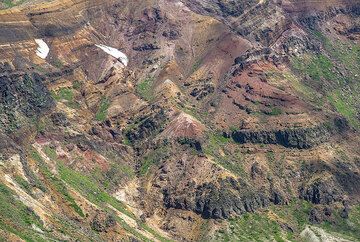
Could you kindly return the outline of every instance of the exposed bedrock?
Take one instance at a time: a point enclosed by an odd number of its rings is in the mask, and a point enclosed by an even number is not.
[[[352,164],[342,161],[337,161],[332,165],[326,163],[321,161],[316,162],[310,163],[302,166],[302,176],[306,182],[299,187],[299,197],[314,204],[319,204],[328,205],[335,202],[344,201],[351,197],[354,203],[360,196],[360,175]],[[313,177],[318,177],[317,179],[313,179]],[[332,175],[325,175],[330,174]]]
[[[355,6],[351,6],[344,8],[330,8],[328,11],[316,12],[309,14],[305,15],[301,15],[298,19],[299,23],[304,26],[311,29],[315,29],[317,28],[319,23],[326,21],[334,17],[339,14],[343,14],[351,16],[356,17],[360,16],[360,6],[358,5],[353,5]]]
[[[225,17],[237,17],[244,13],[244,11],[248,10],[250,8],[255,6],[258,2],[257,0],[247,0],[243,1],[229,0],[215,0],[217,1],[209,0],[196,0],[188,1],[189,0],[185,1],[193,10],[202,14],[219,15]]]
[[[332,123],[325,123],[312,127],[290,128],[282,130],[261,130],[257,131],[247,130],[234,131],[230,134],[234,141],[242,144],[249,143],[270,144],[274,144],[281,145],[285,147],[292,148],[307,149],[327,141],[331,136],[337,133],[341,133],[346,131],[349,127],[346,120],[343,118],[335,118]]]
[[[341,201],[343,197],[342,192],[336,184],[332,181],[315,181],[315,182],[305,187],[301,187],[299,192],[300,194],[300,198],[310,202],[314,204],[330,204],[337,201]]]
[[[259,191],[254,191],[245,183],[240,180],[228,177],[229,178],[218,180],[215,184],[215,182],[206,183],[198,186],[193,183],[189,182],[186,191],[180,194],[171,188],[164,188],[164,203],[166,207],[180,209],[191,210],[199,214],[204,218],[225,219],[230,217],[233,215],[240,215],[249,212],[253,212],[260,208],[266,207],[271,203],[277,204],[284,203],[284,200],[279,192],[273,192],[269,195]]]
[[[0,102],[0,129],[8,131],[19,128],[21,125],[27,119],[36,117],[44,113],[49,110],[54,106],[54,102],[49,92],[44,83],[46,79],[37,73],[12,72],[6,71],[0,74],[0,91],[1,95]]]

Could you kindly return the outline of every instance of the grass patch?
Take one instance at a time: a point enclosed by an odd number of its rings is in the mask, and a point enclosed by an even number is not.
[[[56,101],[60,101],[64,100],[69,102],[73,101],[74,97],[74,94],[72,89],[68,88],[60,88],[59,90],[51,92],[53,97]]]
[[[360,128],[360,123],[358,119],[357,120],[358,111],[356,108],[356,106],[359,101],[357,98],[358,95],[355,94],[355,96],[350,93],[347,94],[343,92],[345,91],[336,90],[329,94],[328,99],[331,105],[335,107],[336,111],[346,117],[350,124],[354,127],[358,129]]]
[[[282,230],[279,224],[274,221],[270,220],[266,214],[255,213],[253,214],[246,214],[238,218],[228,220],[230,224],[228,231],[219,231],[216,235],[216,241],[276,241],[281,242],[286,241],[282,238],[287,236]]]
[[[200,68],[202,61],[202,59],[196,61],[195,62],[192,66],[191,69],[191,73],[190,74],[194,73],[196,71]]]
[[[11,0],[1,0],[0,3],[2,3],[2,5],[6,8],[11,8],[22,4],[27,0],[17,0],[19,1]]]
[[[214,158],[214,161],[221,166],[231,172],[237,175],[242,177],[246,177],[246,173],[242,165],[242,161],[243,157],[240,151],[234,152],[226,152],[226,146],[233,140],[230,138],[224,137],[222,134],[214,132],[216,133],[208,133],[208,141],[205,145],[204,150],[205,154],[209,155]]]
[[[33,150],[31,154],[32,158],[38,162],[39,164],[39,169],[44,178],[48,181],[51,187],[60,194],[64,200],[68,202],[69,206],[79,215],[82,217],[86,217],[85,216],[82,210],[77,204],[73,197],[69,193],[67,188],[63,181],[57,177],[53,174],[51,172],[47,167],[47,166],[38,153],[34,150]],[[46,147],[44,151],[49,157],[50,158],[58,162],[55,151],[49,147]]]
[[[151,101],[153,98],[152,85],[153,87],[154,78],[150,77],[147,78],[139,83],[136,88],[137,93],[144,99],[148,101]]]
[[[55,59],[51,61],[51,64],[55,67],[60,69],[64,67],[64,64],[60,59],[56,58]]]
[[[266,73],[267,78],[271,81],[269,82],[275,84],[273,85],[278,85],[284,80],[289,83],[294,90],[300,94],[306,99],[312,103],[316,106],[320,107],[323,106],[324,102],[324,96],[309,86],[302,83],[300,79],[296,76],[290,72],[284,71],[282,72],[275,70]]]
[[[104,97],[103,97],[100,102],[100,104],[98,110],[95,115],[95,119],[98,121],[102,122],[106,120],[107,115],[107,111],[110,105],[110,103],[108,99]]]
[[[158,149],[151,152],[145,156],[141,162],[141,166],[139,167],[138,172],[140,176],[144,176],[148,174],[149,170],[154,166],[159,164],[162,159],[167,156],[168,151],[166,146],[162,146],[162,147]]]
[[[270,110],[269,115],[274,116],[281,115],[282,114],[282,110],[280,108],[276,107],[272,107],[271,112]]]
[[[56,91],[52,91],[52,97],[58,102],[64,102],[67,107],[74,109],[79,109],[80,107],[79,103],[75,101],[75,95],[73,89],[69,88],[60,88],[60,89]]]
[[[319,31],[312,31],[313,35],[322,42],[324,48],[329,54],[337,63],[341,65],[346,66],[348,76],[350,79],[357,80],[355,75],[360,73],[360,46],[348,41],[331,40],[324,35],[324,34]]]
[[[111,164],[111,166],[109,170],[105,172],[101,171],[101,169],[96,167],[95,171],[91,172],[91,177],[96,181],[103,186],[103,188],[107,190],[108,189],[116,188],[120,185],[125,176],[131,179],[135,177],[135,173],[132,167],[125,165],[117,163],[113,163],[115,164]]]
[[[340,211],[336,211],[335,214],[335,219],[336,223],[334,224],[335,223],[324,222],[321,226],[322,228],[331,233],[332,232],[340,233],[341,234],[347,236],[349,240],[355,239],[360,240],[360,205],[357,205],[350,210],[349,218],[347,220],[340,217]]]
[[[311,79],[306,80],[306,85],[310,86],[322,93],[324,98],[323,100],[326,101],[334,107],[336,111],[346,117],[352,127],[356,129],[360,129],[360,122],[358,118],[359,113],[358,108],[360,105],[360,86],[359,82],[360,64],[360,47],[357,45],[349,41],[345,41],[341,42],[338,40],[327,38],[326,35],[318,31],[312,31],[313,36],[317,39],[322,42],[324,49],[327,54],[327,56],[321,54],[315,55],[306,55],[302,57],[293,58],[291,62],[293,67],[300,76],[304,77],[306,76]]]
[[[129,216],[130,217],[135,218],[133,214],[129,212],[121,202],[104,191],[95,180],[87,176],[69,168],[63,164],[59,164],[59,172],[61,179],[66,182],[90,201],[98,205],[103,205],[104,203],[108,203],[119,211]]]
[[[331,60],[324,55],[320,54],[318,55],[310,55],[303,57],[299,57],[293,58],[291,63],[293,67],[297,72],[309,77],[311,80],[310,85],[319,88],[329,88],[326,86],[324,86],[324,82],[329,82],[335,84],[339,84],[339,82],[344,82],[337,72],[334,71],[334,66]]]
[[[215,234],[215,241],[280,241],[278,242],[286,241],[301,241],[300,234],[307,224],[309,224],[308,217],[309,212],[312,206],[310,203],[303,201],[296,200],[291,202],[287,205],[279,206],[272,205],[267,210],[259,211],[255,213],[247,213],[237,218],[229,219],[229,226],[228,230],[218,230]],[[291,226],[293,231],[285,229],[282,225],[285,223]]]
[[[36,233],[31,227],[32,223],[38,227],[44,231],[43,225],[38,216],[29,208],[17,199],[14,198],[15,194],[5,185],[0,183],[0,228],[5,231],[7,231],[16,235],[26,241],[46,241],[41,235]]]
[[[15,182],[24,190],[29,194],[32,195],[31,185],[22,177],[18,175],[17,174],[14,178]]]
[[[72,84],[73,89],[77,90],[81,89],[82,85],[82,84],[79,80],[75,80]]]

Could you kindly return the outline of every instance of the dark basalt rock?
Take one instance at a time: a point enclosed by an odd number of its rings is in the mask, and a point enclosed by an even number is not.
[[[259,163],[257,162],[255,162],[251,167],[251,178],[253,179],[257,179],[255,178],[263,176],[263,172],[261,167]]]
[[[302,165],[302,176],[306,185],[301,186],[299,189],[299,197],[315,204],[330,204],[336,202],[342,201],[347,204],[347,206],[344,205],[346,214],[348,206],[346,200],[343,200],[348,196],[359,197],[360,193],[360,175],[358,172],[354,172],[354,167],[348,163],[340,161],[337,161],[332,165],[322,161],[314,161],[310,163]],[[327,180],[321,179],[314,181],[311,180],[314,176],[322,178],[327,176]],[[332,175],[323,176],[324,173]]]
[[[276,65],[280,63],[283,59],[285,57],[277,55],[271,48],[265,47],[266,48],[257,49],[253,49],[248,51],[244,54],[234,59],[234,65],[231,71],[232,76],[236,76],[238,75],[245,69],[249,66],[262,60],[270,61]]]
[[[170,29],[168,30],[163,32],[162,35],[163,36],[168,39],[170,40],[174,40],[178,39],[181,35],[179,31],[176,29]]]
[[[334,202],[341,201],[343,198],[343,193],[337,185],[336,183],[329,181],[315,181],[315,182],[307,186],[303,187],[300,188],[299,195],[300,193],[300,198],[310,202],[314,204],[330,204]]]
[[[350,165],[344,162],[339,161],[336,163],[336,167],[333,171],[334,176],[337,182],[342,188],[347,193],[355,195],[360,196],[360,176],[359,172],[354,171]]]
[[[270,200],[273,204],[278,205],[282,204],[286,204],[286,202],[282,194],[278,191],[275,190],[271,192]]]
[[[358,6],[351,6],[353,7],[341,8],[332,8],[327,11],[313,13],[308,15],[302,16],[298,19],[298,22],[302,25],[310,29],[314,30],[318,28],[318,24],[334,17],[339,14],[348,14],[354,16],[359,16],[360,14],[360,7]]]
[[[49,110],[54,106],[54,102],[49,91],[44,84],[45,78],[37,73],[31,73],[31,74],[19,72],[12,72],[10,73],[3,73],[0,77],[0,127],[3,127],[5,130],[10,131],[15,128],[19,128],[21,116],[27,118],[31,118],[39,116]]]
[[[2,63],[0,63],[0,73],[4,73],[6,72],[8,73],[14,71],[13,68],[10,63],[6,62]]]
[[[284,40],[281,47],[282,47],[283,52],[287,55],[292,56],[296,56],[309,52],[319,53],[320,51],[320,44],[316,43],[312,41],[307,37],[302,36],[301,38],[297,36],[290,36]]]
[[[237,17],[243,14],[247,10],[259,3],[255,0],[245,0],[241,1],[233,0],[192,0],[185,2],[190,8],[198,13],[208,15],[220,16],[225,17]]]
[[[330,222],[334,222],[333,213],[331,208],[329,207],[323,207],[325,208],[319,207],[315,207],[311,209],[309,215],[309,222],[313,224],[319,224],[325,221]]]
[[[129,131],[125,134],[129,141],[134,142],[138,142],[149,136],[154,132],[157,130],[159,130],[166,119],[166,116],[164,110],[160,109],[159,111],[154,114],[142,118],[138,123],[140,123],[138,126]]]
[[[197,140],[192,138],[185,137],[183,138],[179,138],[177,139],[178,143],[180,143],[182,145],[186,145],[190,147],[191,148],[195,149],[197,151],[202,153],[203,152],[202,147],[200,141]]]
[[[239,215],[248,212],[253,212],[260,208],[266,207],[270,204],[270,200],[266,195],[261,192],[252,192],[247,185],[240,181],[228,177],[227,179],[219,180],[218,184],[212,183],[206,183],[196,187],[194,183],[188,183],[188,188],[185,193],[180,195],[176,194],[173,194],[171,188],[166,188],[164,191],[164,203],[166,207],[180,209],[191,210],[199,214],[205,218],[222,219],[226,219],[234,215]],[[189,190],[194,192],[189,194]]]
[[[244,10],[249,8],[253,6],[254,5],[254,1],[252,0],[238,1],[234,0],[218,0],[216,4],[218,5],[220,9],[224,16],[230,16],[237,17],[244,13]]]
[[[66,115],[63,113],[54,113],[50,116],[52,121],[54,125],[58,126],[62,126],[65,127],[70,125],[70,123],[67,119]]]
[[[97,213],[93,220],[91,221],[91,225],[90,223],[92,229],[98,232],[106,232],[110,229],[116,226],[117,223],[115,218],[114,216],[101,213]]]
[[[196,97],[196,100],[201,100],[207,96],[215,91],[215,89],[213,85],[211,84],[205,84],[202,86],[200,86],[193,89],[190,94],[191,96]]]
[[[59,71],[50,72],[46,74],[46,77],[52,80],[53,81],[57,80],[57,79],[72,75],[74,74],[74,69],[79,65],[76,65],[72,66],[65,66]]]
[[[153,51],[161,48],[156,45],[151,43],[146,43],[144,44],[143,44],[139,46],[133,47],[133,50],[138,51]]]
[[[346,201],[343,201],[343,206],[344,206],[342,210],[341,211],[340,216],[345,219],[349,218],[350,207],[348,201],[344,200]]]
[[[311,127],[299,128],[280,130],[267,131],[263,130],[257,131],[242,130],[238,131],[234,131],[231,135],[234,141],[242,144],[249,143],[272,144],[276,144],[281,145],[288,148],[292,148],[307,149],[327,141],[332,134],[344,132],[349,129],[347,122],[344,118],[335,118],[332,123],[326,124],[322,124],[317,126]]]

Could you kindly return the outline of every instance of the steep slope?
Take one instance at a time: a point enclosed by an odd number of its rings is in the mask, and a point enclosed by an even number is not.
[[[0,13],[0,111],[0,237],[5,240],[128,241],[285,241],[356,241],[360,240],[360,99],[359,95],[360,67],[360,8],[356,0],[302,1],[160,0],[72,0],[34,1],[2,1]]]

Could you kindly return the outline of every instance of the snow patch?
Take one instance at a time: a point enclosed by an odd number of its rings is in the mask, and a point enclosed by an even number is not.
[[[36,44],[37,42],[38,47],[36,51],[36,53],[40,58],[45,59],[49,53],[50,50],[47,44],[41,39],[35,39]]]
[[[101,49],[108,54],[118,59],[122,62],[124,66],[127,66],[129,61],[127,56],[124,53],[117,49],[101,44],[96,44],[95,46]]]

